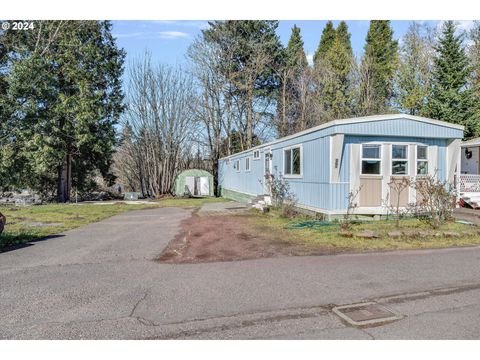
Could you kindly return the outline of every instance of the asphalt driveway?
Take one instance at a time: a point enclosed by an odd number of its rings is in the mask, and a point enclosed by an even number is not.
[[[22,249],[0,254],[0,339],[140,339],[191,338],[345,338],[363,339],[382,338],[480,338],[480,248],[413,251],[310,257],[290,257],[231,262],[178,265],[160,264],[153,261],[179,230],[180,221],[191,215],[190,209],[161,208],[125,213]],[[405,317],[400,321],[372,329],[360,329],[347,326],[331,312],[331,306],[366,301],[372,300],[389,305]]]

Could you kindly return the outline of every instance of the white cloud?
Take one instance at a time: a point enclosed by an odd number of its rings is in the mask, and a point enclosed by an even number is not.
[[[461,31],[466,31],[466,32],[470,31],[473,27],[474,25],[474,21],[472,20],[458,20],[454,22],[457,24],[457,29]],[[437,22],[437,30],[441,30],[445,20],[444,20]]]
[[[206,21],[190,21],[184,20],[186,21],[172,20],[155,20],[154,23],[165,25],[173,25],[183,27],[191,27],[195,28],[204,29],[208,27],[208,22]]]
[[[130,33],[113,33],[113,36],[117,38],[136,38],[145,36],[145,35],[149,33],[145,32],[132,32]]]
[[[463,21],[458,21],[458,28],[462,30],[468,31],[472,29],[474,25],[474,21],[472,20],[461,20]]]
[[[188,38],[189,36],[189,34],[184,32],[178,31],[162,31],[158,32],[159,37],[165,39],[169,39]]]

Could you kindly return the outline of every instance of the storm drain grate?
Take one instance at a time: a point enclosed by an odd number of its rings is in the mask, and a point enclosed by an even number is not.
[[[375,325],[380,323],[389,322],[401,319],[402,317],[390,309],[384,306],[374,302],[369,302],[367,303],[353,304],[334,307],[333,312],[350,324],[356,326],[360,326]]]

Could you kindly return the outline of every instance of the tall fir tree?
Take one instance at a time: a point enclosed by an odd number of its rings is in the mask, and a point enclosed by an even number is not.
[[[447,21],[442,25],[442,29],[435,47],[436,55],[434,59],[434,64],[432,84],[432,92],[429,98],[427,114],[429,117],[465,126],[465,138],[470,138],[476,136],[479,131],[479,125],[475,115],[475,100],[473,87],[468,84],[472,69],[464,45],[464,34],[457,32],[456,24],[452,21]]]
[[[426,105],[431,85],[431,76],[433,64],[433,47],[432,30],[426,26],[416,22],[410,24],[407,32],[403,37],[402,46],[400,47],[399,64],[395,80],[396,103],[400,111],[405,112],[411,115],[424,115],[426,110]]]
[[[306,56],[304,49],[304,42],[301,36],[301,32],[300,28],[294,25],[292,29],[290,39],[289,39],[285,53],[286,59],[286,66],[289,67],[301,70],[303,70],[308,64]]]
[[[365,69],[362,71],[366,74],[360,82],[360,96],[358,113],[364,115],[378,114],[391,111],[391,101],[394,93],[393,88],[395,71],[397,66],[398,54],[397,55],[398,43],[393,38],[393,31],[388,20],[372,20],[367,34],[361,66]]]
[[[202,31],[203,38],[208,42],[215,44],[219,47],[223,61],[221,71],[228,80],[232,95],[238,98],[243,107],[239,115],[239,126],[241,138],[242,151],[253,146],[255,128],[261,121],[262,116],[267,116],[271,114],[265,114],[265,106],[261,111],[255,112],[255,100],[262,99],[274,99],[281,84],[279,79],[278,72],[282,65],[283,55],[281,42],[276,32],[278,21],[262,20],[229,20],[209,22],[209,27]]]
[[[474,21],[474,25],[469,34],[470,45],[468,49],[468,54],[473,68],[471,73],[470,84],[473,90],[474,102],[474,117],[473,121],[480,122],[480,21]],[[475,136],[479,135],[479,131],[475,131]]]
[[[286,136],[298,130],[299,126],[299,121],[301,117],[301,106],[299,98],[300,94],[298,88],[299,80],[308,69],[308,64],[304,49],[304,43],[301,35],[300,28],[295,25],[292,29],[290,38],[287,46],[284,51],[284,65],[280,71],[282,84],[279,90],[277,105],[276,128],[278,136]]]
[[[11,177],[16,181],[13,186],[33,188],[51,196],[55,194],[59,202],[69,201],[73,186],[80,191],[89,189],[92,185],[95,172],[100,172],[108,182],[112,180],[110,169],[115,143],[115,126],[123,109],[122,103],[123,97],[121,82],[125,52],[117,47],[111,32],[110,22],[86,21],[41,21],[34,30],[15,35],[8,31],[4,38],[8,52],[5,96],[2,101],[9,132],[7,147],[12,160],[12,167],[2,170],[6,174],[18,171],[22,178]],[[14,41],[7,42],[12,34]]]
[[[480,85],[480,21],[476,20],[478,21],[474,21],[474,27],[470,30],[469,34],[470,45],[468,49],[468,54],[470,58],[471,63],[473,67],[472,72],[472,76],[471,80],[473,85],[477,87]]]
[[[313,57],[314,64],[317,64],[317,61],[323,57],[328,51],[331,47],[336,37],[336,31],[332,21],[328,21],[325,26],[322,33],[318,47]]]
[[[317,98],[322,110],[322,118],[326,121],[346,117],[350,115],[352,111],[350,95],[351,71],[353,56],[347,24],[342,21],[335,32],[335,36],[327,51],[317,59],[317,65],[315,72],[318,83],[318,91]]]
[[[345,21],[341,21],[338,26],[336,30],[336,37],[338,40],[343,46],[348,53],[352,53],[351,40],[351,34],[349,33],[348,26]]]

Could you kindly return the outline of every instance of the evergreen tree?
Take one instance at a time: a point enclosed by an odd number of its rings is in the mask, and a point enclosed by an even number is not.
[[[300,28],[295,25],[292,29],[291,35],[285,52],[286,58],[286,66],[292,68],[303,70],[308,64],[306,56],[304,49],[304,43],[301,34]]]
[[[471,30],[469,34],[469,39],[471,44],[469,48],[468,54],[472,65],[472,71],[470,81],[471,86],[473,90],[474,96],[473,103],[474,101],[474,117],[471,121],[480,122],[480,21],[475,21],[474,26]],[[479,136],[479,131],[475,130],[475,136]]]
[[[363,73],[368,75],[362,78],[360,85],[360,95],[358,112],[363,115],[379,114],[390,111],[390,107],[393,94],[393,83],[397,62],[397,52],[398,44],[393,38],[393,31],[388,20],[372,20],[367,34],[364,55],[362,61]]]
[[[477,121],[475,121],[475,109],[473,88],[469,86],[468,81],[471,74],[471,67],[463,43],[464,37],[463,33],[456,34],[456,24],[452,21],[447,21],[442,25],[442,30],[435,47],[436,55],[434,59],[434,67],[432,83],[432,92],[428,104],[428,116],[433,118],[458,124],[465,126],[465,138],[470,138],[478,134],[479,126]]]
[[[328,21],[324,29],[323,30],[321,38],[317,49],[314,55],[313,59],[315,66],[317,63],[317,61],[321,59],[328,51],[331,47],[336,37],[336,31],[332,22],[333,21]]]
[[[352,54],[351,40],[351,36],[348,30],[348,26],[345,21],[341,21],[338,26],[336,30],[336,38],[342,45],[348,53]]]
[[[335,32],[335,36],[327,51],[317,59],[316,74],[318,82],[318,101],[322,110],[322,117],[325,121],[346,117],[350,115],[352,111],[351,106],[350,85],[351,81],[351,68],[353,60],[353,55],[350,40],[350,36],[346,23],[342,21]]]
[[[284,51],[284,64],[280,70],[281,86],[279,89],[277,104],[277,114],[275,123],[278,136],[285,136],[296,131],[298,127],[299,118],[301,117],[301,106],[299,98],[298,80],[308,68],[308,64],[304,49],[304,43],[301,36],[300,28],[294,25],[287,47]]]
[[[261,113],[255,111],[255,100],[262,99],[274,99],[281,83],[278,74],[283,58],[282,46],[276,32],[278,21],[255,20],[229,20],[209,22],[209,28],[202,31],[203,36],[206,41],[217,45],[220,49],[223,62],[221,69],[231,88],[231,95],[238,98],[238,103],[243,105],[238,117],[240,122],[238,128],[242,130],[244,149],[252,147],[255,126],[260,123],[261,117],[266,115],[263,108]]]
[[[433,58],[433,42],[430,29],[413,21],[404,37],[400,51],[398,71],[396,77],[396,99],[397,105],[400,110],[412,115],[423,115],[430,90]]]
[[[72,187],[82,191],[91,186],[94,173],[98,170],[107,181],[112,180],[110,169],[115,142],[115,126],[123,109],[122,102],[123,97],[120,79],[123,70],[124,52],[117,47],[111,33],[110,22],[85,21],[38,21],[35,31],[15,32],[15,41],[5,42],[8,52],[5,96],[1,102],[9,134],[6,145],[14,167],[4,164],[3,173],[8,175],[0,181],[9,184],[8,174],[18,171],[22,176],[12,185],[32,188],[52,196],[56,193],[59,202],[69,201]],[[11,31],[7,31],[5,40],[9,39]]]
[[[474,21],[474,27],[470,30],[469,34],[469,38],[471,45],[469,46],[468,53],[473,69],[472,76],[471,80],[473,85],[477,87],[480,85],[480,21]]]

